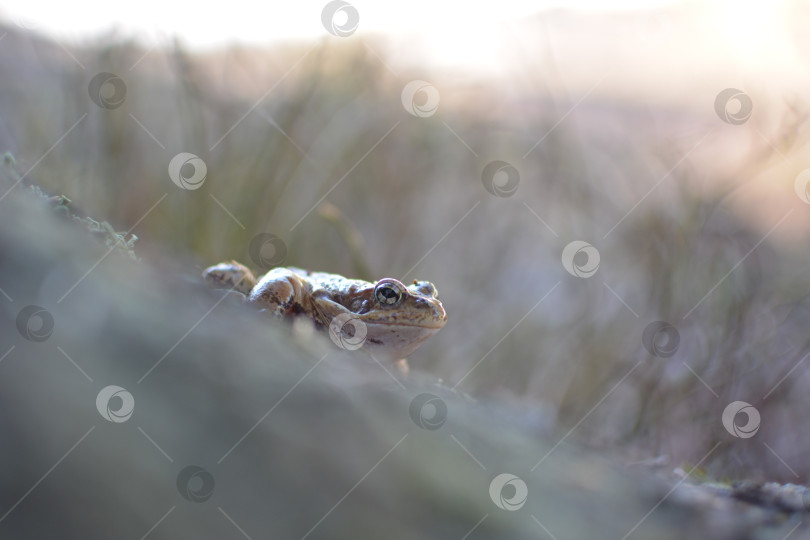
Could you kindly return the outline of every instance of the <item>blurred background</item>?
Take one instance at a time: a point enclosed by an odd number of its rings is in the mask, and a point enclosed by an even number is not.
[[[204,267],[231,258],[259,267],[249,252],[253,238],[277,237],[261,251],[264,263],[291,265],[374,280],[386,276],[435,282],[449,315],[448,325],[410,358],[411,366],[479,399],[511,402],[532,422],[556,426],[567,440],[619,449],[631,461],[666,456],[671,466],[699,462],[716,443],[722,443],[701,466],[714,477],[806,482],[810,469],[810,380],[806,377],[810,315],[810,211],[807,113],[810,82],[810,8],[797,0],[745,5],[729,2],[501,2],[482,10],[459,3],[304,2],[256,8],[238,0],[209,13],[189,4],[139,3],[139,10],[100,11],[76,1],[59,7],[33,1],[0,10],[0,151],[12,153],[23,181],[69,198],[77,211],[139,236],[135,248],[141,260],[180,259],[195,279]],[[762,422],[741,412],[724,428],[723,413],[736,400],[756,408]]]

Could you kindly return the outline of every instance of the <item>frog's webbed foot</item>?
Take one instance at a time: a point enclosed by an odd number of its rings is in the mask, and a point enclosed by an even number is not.
[[[235,261],[225,262],[206,268],[203,273],[203,277],[206,283],[215,288],[220,289],[231,289],[248,296],[256,284],[256,278],[248,268],[241,264]]]

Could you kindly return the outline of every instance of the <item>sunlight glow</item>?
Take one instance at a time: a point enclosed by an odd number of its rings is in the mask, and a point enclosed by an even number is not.
[[[677,35],[674,41],[656,40],[633,54],[666,56],[675,41],[678,47],[699,49],[701,56],[734,60],[734,64],[769,72],[794,73],[799,59],[785,37],[786,9],[790,0],[744,3],[727,0],[696,2],[669,0],[504,0],[496,3],[474,4],[458,1],[412,0],[408,3],[367,0],[350,0],[360,17],[357,33],[349,39],[365,39],[387,34],[390,49],[378,52],[394,61],[452,70],[460,69],[492,74],[504,73],[529,50],[535,55],[545,47],[547,36],[538,35],[537,26],[523,23],[546,10],[575,10],[597,14],[613,11],[631,11],[639,16],[639,35],[660,33],[665,34],[672,26],[666,18],[668,8],[679,9],[689,20],[700,19],[703,26],[693,40]],[[310,0],[257,4],[244,0],[231,0],[225,9],[203,9],[197,2],[181,1],[140,0],[137,10],[123,4],[109,4],[100,10],[97,3],[86,0],[58,3],[47,0],[29,0],[0,9],[0,17],[13,24],[50,34],[67,43],[80,43],[114,33],[119,38],[135,38],[147,46],[164,45],[178,38],[192,49],[211,49],[233,44],[268,46],[283,41],[344,39],[328,35],[321,22],[321,13],[328,0]],[[582,35],[583,41],[604,39],[598,31]],[[645,20],[646,14],[652,14],[651,20]]]
[[[318,38],[326,36],[319,16],[328,0],[304,0],[297,2],[256,3],[245,0],[232,0],[225,6],[214,9],[202,8],[198,2],[182,1],[141,0],[135,9],[129,4],[107,3],[101,10],[97,2],[86,0],[58,3],[47,0],[31,0],[0,8],[1,18],[24,27],[49,32],[61,39],[79,40],[117,30],[124,34],[150,39],[178,36],[193,47],[209,47],[232,43],[266,44],[274,41]],[[675,3],[671,0],[614,0],[610,1],[586,0],[507,0],[479,5],[459,1],[439,2],[424,0],[412,0],[408,3],[365,0],[352,0],[360,15],[359,34],[415,32],[446,35],[446,49],[459,51],[477,48],[482,54],[490,30],[495,23],[532,15],[544,9],[559,7],[589,10],[648,8]],[[452,38],[463,34],[464,39]]]

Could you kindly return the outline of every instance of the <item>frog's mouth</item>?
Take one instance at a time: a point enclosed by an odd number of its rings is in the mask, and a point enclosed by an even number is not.
[[[369,327],[374,327],[382,331],[388,328],[400,328],[421,329],[425,331],[432,331],[431,335],[443,327],[446,323],[447,318],[444,310],[440,307],[433,307],[429,310],[422,310],[421,313],[416,313],[409,317],[405,316],[401,313],[393,314],[388,314],[383,312],[368,313],[357,317]]]
[[[416,322],[402,321],[391,322],[387,321],[363,321],[367,327],[375,327],[381,329],[398,327],[430,330],[437,331],[445,325],[445,320],[430,320],[428,321],[420,321]]]

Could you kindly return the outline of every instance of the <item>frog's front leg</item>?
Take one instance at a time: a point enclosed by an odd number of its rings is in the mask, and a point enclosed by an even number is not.
[[[256,279],[252,272],[245,266],[235,261],[223,262],[205,269],[203,273],[203,277],[206,283],[215,288],[220,289],[231,289],[248,296],[256,284]]]
[[[279,317],[297,312],[296,305],[301,312],[308,312],[308,302],[311,286],[296,273],[287,268],[279,267],[273,269],[263,276],[252,290],[248,296],[248,302],[257,308],[265,310]]]

